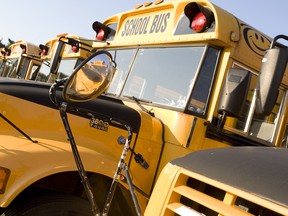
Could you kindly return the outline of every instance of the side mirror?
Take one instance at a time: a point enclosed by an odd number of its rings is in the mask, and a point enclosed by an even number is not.
[[[55,74],[56,74],[59,68],[60,63],[61,61],[65,46],[65,42],[64,42],[59,39],[58,43],[57,41],[55,45],[56,46],[53,51],[50,64],[50,73]]]
[[[280,38],[288,40],[288,36],[280,35],[275,37],[271,44],[270,48],[265,53],[260,70],[260,74],[258,79],[257,92],[256,114],[268,115],[271,113],[274,106],[276,102],[278,95],[278,91],[286,69],[288,58],[288,51],[287,47],[282,46],[274,47],[276,43],[276,40]]]
[[[110,53],[106,51],[100,51],[93,54],[86,59],[79,65],[77,67],[72,74],[68,79],[65,84],[63,91],[63,98],[68,102],[82,102],[94,99],[103,93],[108,87],[112,80],[115,70],[116,65],[115,64]]]
[[[228,72],[222,91],[220,99],[218,106],[218,113],[227,115],[228,116],[238,117],[240,116],[244,106],[247,95],[249,90],[249,86],[251,81],[252,74],[248,71],[241,69],[230,69]]]

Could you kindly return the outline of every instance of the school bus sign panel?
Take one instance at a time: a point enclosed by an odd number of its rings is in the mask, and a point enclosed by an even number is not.
[[[172,19],[172,14],[170,10],[164,10],[166,11],[161,11],[161,13],[152,13],[144,16],[142,15],[127,18],[121,28],[119,32],[118,36],[121,37],[121,40],[131,40],[131,38],[139,38],[143,39],[143,36],[148,37],[154,37],[152,38],[166,36],[171,32],[172,26],[172,22],[169,20]]]

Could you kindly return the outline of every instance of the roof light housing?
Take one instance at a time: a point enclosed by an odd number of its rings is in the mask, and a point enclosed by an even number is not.
[[[115,30],[97,21],[95,21],[92,26],[93,30],[96,32],[96,36],[97,40],[101,41],[105,41],[109,39],[110,38],[115,35]]]
[[[77,53],[79,51],[79,47],[80,45],[78,41],[74,39],[70,38],[68,38],[68,43],[69,45],[70,43],[72,52]]]
[[[191,2],[185,6],[184,12],[185,14],[188,18],[190,22],[189,27],[190,28],[194,31],[198,33],[204,32],[205,31],[212,26],[212,24],[214,21],[214,15],[212,11],[207,7],[205,7],[195,2]]]
[[[49,47],[42,44],[40,44],[39,47],[41,51],[41,55],[45,56],[46,55],[48,54],[49,48]]]
[[[21,51],[22,54],[26,54],[27,49],[26,51],[27,48],[26,45],[22,44],[20,44],[20,48],[22,49],[22,53]]]
[[[11,52],[11,49],[7,48],[3,48],[1,51],[2,56],[10,56]]]

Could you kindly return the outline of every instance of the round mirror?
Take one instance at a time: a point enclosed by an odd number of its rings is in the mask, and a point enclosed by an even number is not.
[[[82,102],[90,100],[96,98],[106,90],[111,82],[114,74],[115,69],[115,65],[112,59],[111,54],[105,51],[101,51],[93,54],[85,60],[75,69],[73,73],[68,79],[64,87],[63,91],[63,95],[64,99],[68,102]]]

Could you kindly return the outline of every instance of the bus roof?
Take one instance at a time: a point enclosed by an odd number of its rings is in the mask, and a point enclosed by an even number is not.
[[[172,0],[170,1],[156,1],[150,4],[141,5],[132,10],[117,14],[106,19],[103,24],[116,31],[112,39],[108,40],[109,44],[103,44],[98,41],[93,44],[94,47],[128,47],[128,46],[177,44],[201,44],[208,43],[214,45],[223,47],[229,50],[231,57],[259,72],[262,59],[266,51],[269,47],[272,39],[236,17],[232,14],[206,0],[196,0],[193,2],[186,0],[182,1]],[[190,27],[189,20],[185,14],[185,10],[189,4],[197,4],[212,11],[214,18],[214,22],[209,30],[199,33],[195,32]]]
[[[60,38],[65,38],[64,41],[68,41],[68,38],[71,38],[81,42],[90,45],[88,46],[92,46],[92,40],[90,39],[85,38],[75,34],[63,33],[61,34],[59,34],[55,37],[51,39],[44,44],[40,44],[39,47],[40,47],[42,51],[41,58],[44,59],[48,59],[52,57],[53,50],[55,49],[56,43],[57,42],[58,42]],[[66,48],[63,53],[63,58],[68,57],[72,57],[70,58],[82,56],[82,58],[85,58],[89,56],[90,54],[91,53],[81,49],[80,48],[79,52],[71,52],[71,46],[66,46]],[[45,47],[47,47],[47,53],[46,51],[44,55],[42,49]],[[80,43],[79,46],[82,47],[87,48],[87,46]]]
[[[38,46],[30,42],[28,42],[23,40],[19,40],[14,43],[10,45],[8,49],[10,49],[11,52],[9,56],[7,56],[12,58],[14,57],[18,57],[22,54],[24,53],[28,55],[39,57],[40,57],[40,52],[41,52]],[[22,50],[24,49],[25,51]]]

